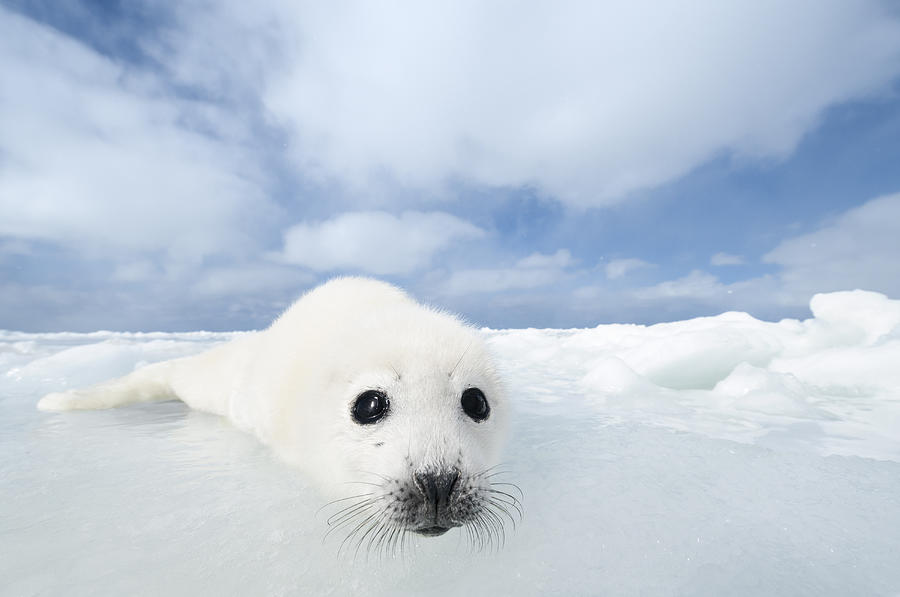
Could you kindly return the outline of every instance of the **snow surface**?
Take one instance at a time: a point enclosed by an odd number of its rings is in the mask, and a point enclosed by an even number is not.
[[[814,318],[767,323],[741,313],[650,326],[604,325],[589,330],[484,330],[500,360],[516,410],[508,456],[509,475],[525,492],[525,518],[500,551],[471,553],[460,532],[418,541],[400,558],[371,560],[337,556],[338,540],[326,539],[320,500],[295,471],[225,421],[172,402],[96,412],[39,413],[34,406],[44,392],[105,380],[150,362],[199,352],[235,334],[0,333],[0,595],[446,595],[570,594],[647,595],[898,595],[900,584],[900,303],[877,294],[858,291],[815,296],[811,304]]]

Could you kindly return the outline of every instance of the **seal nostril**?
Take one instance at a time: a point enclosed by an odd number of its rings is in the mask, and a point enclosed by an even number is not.
[[[426,472],[414,474],[416,485],[425,498],[426,502],[437,507],[447,503],[459,480],[459,471],[455,469],[451,469],[440,473]]]
[[[448,483],[445,499],[449,499],[449,497],[452,493],[456,486],[459,479],[459,470],[453,469],[446,473]]]
[[[416,473],[415,478],[417,487],[427,503],[435,504],[437,500],[437,492],[434,480],[434,475],[427,473]]]

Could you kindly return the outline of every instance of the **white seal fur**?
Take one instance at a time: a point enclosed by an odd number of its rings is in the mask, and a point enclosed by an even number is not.
[[[249,334],[195,356],[151,364],[126,376],[85,389],[49,394],[37,404],[41,410],[95,409],[178,398],[194,409],[226,416],[239,428],[252,432],[288,461],[305,471],[329,494],[343,496],[328,523],[367,545],[396,546],[408,531],[437,536],[451,527],[465,526],[476,544],[502,538],[502,515],[521,510],[517,499],[493,480],[508,414],[504,394],[492,360],[479,334],[452,315],[421,306],[395,286],[365,278],[337,278],[309,292],[292,305],[266,330]],[[375,422],[360,425],[354,418],[354,405],[365,392],[385,398],[386,412]],[[487,403],[489,415],[481,421],[466,412],[460,397],[478,387]]]

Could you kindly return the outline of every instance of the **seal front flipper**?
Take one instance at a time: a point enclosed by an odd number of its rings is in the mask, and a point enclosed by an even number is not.
[[[170,360],[145,366],[128,375],[85,388],[47,394],[37,404],[38,409],[48,411],[103,409],[136,403],[162,401],[178,398],[171,386],[171,375],[177,360]]]

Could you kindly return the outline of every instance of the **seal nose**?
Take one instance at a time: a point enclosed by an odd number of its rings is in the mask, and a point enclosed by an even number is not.
[[[455,469],[439,472],[428,471],[415,474],[416,484],[428,503],[436,508],[446,505],[452,492],[456,485],[459,478],[459,471]]]

